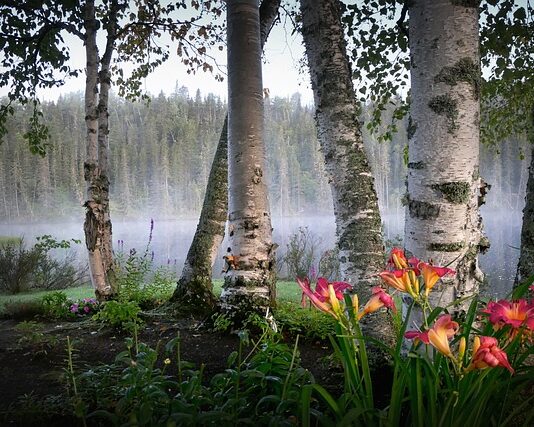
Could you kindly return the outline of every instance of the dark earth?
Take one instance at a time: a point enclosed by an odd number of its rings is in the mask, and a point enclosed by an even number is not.
[[[97,323],[89,320],[74,322],[40,322],[42,333],[46,340],[51,339],[51,344],[19,342],[23,334],[15,328],[20,321],[10,320],[0,320],[0,426],[27,425],[20,422],[16,423],[9,418],[15,404],[26,396],[33,396],[28,400],[35,401],[40,397],[65,393],[67,385],[63,379],[67,361],[67,335],[74,342],[75,354],[75,369],[78,373],[83,372],[85,368],[103,363],[111,363],[118,353],[126,349],[125,340],[130,334],[107,328],[101,329]],[[227,357],[238,348],[239,338],[234,334],[217,333],[202,327],[198,321],[189,320],[148,319],[139,332],[139,341],[147,344],[154,348],[160,343],[165,344],[180,334],[182,360],[205,365],[205,377],[207,382],[214,374],[224,371],[227,367]],[[339,369],[332,369],[329,356],[333,353],[326,342],[298,342],[302,366],[310,370],[316,381],[328,389],[334,391],[342,389],[342,375]],[[76,425],[77,420],[71,419],[53,425]]]

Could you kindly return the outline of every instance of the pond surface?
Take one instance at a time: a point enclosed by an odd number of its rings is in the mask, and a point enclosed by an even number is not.
[[[511,289],[518,259],[522,213],[517,211],[483,211],[485,230],[491,242],[491,247],[488,252],[480,257],[480,264],[487,276],[488,284],[483,290],[484,294],[493,298],[504,297]],[[196,228],[197,219],[164,220],[155,219],[149,253],[154,253],[154,260],[157,265],[167,265],[179,275]],[[320,241],[320,250],[333,248],[335,239],[335,226],[333,216],[305,217],[278,217],[273,217],[274,241],[279,244],[278,258],[284,253],[291,234],[295,233],[299,227],[307,227]],[[82,244],[73,246],[81,264],[86,262],[83,240],[83,219],[77,222],[52,223],[0,224],[0,236],[23,236],[27,244],[34,244],[36,236],[51,234],[58,240],[75,238],[82,240]],[[123,249],[126,253],[134,247],[139,254],[146,250],[150,232],[150,217],[142,221],[113,220],[114,249],[119,249],[118,241],[124,241]],[[387,214],[383,216],[385,238],[393,242],[403,234],[403,214]],[[222,267],[222,256],[228,244],[224,241],[214,269],[215,276],[219,278]]]

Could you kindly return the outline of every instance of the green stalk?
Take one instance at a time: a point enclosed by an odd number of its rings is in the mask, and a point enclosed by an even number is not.
[[[298,333],[297,335],[294,347],[291,361],[289,369],[284,383],[281,400],[284,401],[286,396],[287,387],[289,382],[289,379],[293,369],[297,351],[299,337]]]

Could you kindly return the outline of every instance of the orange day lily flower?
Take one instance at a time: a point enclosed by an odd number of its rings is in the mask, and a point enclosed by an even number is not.
[[[436,348],[441,353],[450,358],[454,358],[450,349],[449,341],[457,332],[459,328],[458,322],[452,321],[451,315],[447,314],[439,317],[431,328],[427,331],[422,332],[416,331],[407,331],[405,334],[405,338],[410,339],[417,339],[426,344],[430,344]]]
[[[419,282],[414,271],[410,269],[399,270],[385,271],[378,274],[387,285],[392,287],[402,292],[408,293],[415,298],[419,292]]]
[[[507,325],[511,327],[508,338],[513,339],[519,332],[520,328],[525,327],[525,336],[527,339],[534,335],[534,301],[529,302],[523,299],[516,301],[501,300],[497,302],[489,302],[485,310],[482,310],[483,313],[489,314],[489,321],[493,324],[494,330],[498,330]]]
[[[403,250],[399,248],[392,248],[390,257],[388,261],[388,265],[397,269],[403,269],[408,267],[408,263]]]
[[[528,302],[524,299],[516,301],[501,300],[497,302],[489,302],[486,309],[481,312],[491,315],[489,317],[490,322],[498,329],[499,329],[505,325],[510,325],[511,327],[516,329],[525,326],[530,330],[534,330],[534,301]]]
[[[514,370],[508,361],[507,355],[503,350],[498,347],[498,342],[496,338],[484,336],[480,337],[476,336],[474,340],[473,349],[473,355],[470,366],[466,369],[469,371],[475,369],[484,369],[490,367],[495,367],[500,366],[506,368],[514,375]]]
[[[393,298],[388,294],[380,287],[372,287],[372,296],[363,308],[363,309],[358,315],[358,320],[362,318],[366,314],[372,313],[383,307],[390,308],[396,313],[396,307]]]
[[[425,294],[428,298],[429,293],[434,286],[440,279],[442,277],[448,275],[454,275],[455,271],[451,269],[444,267],[440,267],[434,266],[428,263],[420,262],[418,267],[421,271],[424,280],[425,286]]]

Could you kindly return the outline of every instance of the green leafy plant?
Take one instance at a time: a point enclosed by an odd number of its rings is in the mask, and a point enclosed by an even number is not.
[[[330,316],[320,311],[314,309],[304,308],[295,303],[282,301],[277,304],[275,311],[276,322],[283,334],[292,337],[299,335],[308,340],[313,341],[319,340],[320,341],[328,340],[328,337],[335,332],[335,320]]]
[[[142,323],[142,320],[138,317],[141,310],[137,303],[132,301],[126,302],[116,301],[112,300],[105,303],[102,308],[92,319],[106,326],[114,327],[120,329],[131,329],[134,325],[138,325]]]
[[[277,340],[276,335],[266,330],[257,341],[250,341],[247,333],[240,333],[239,350],[231,354],[228,360],[228,368],[208,381],[204,378],[204,367],[197,368],[191,363],[182,360],[180,353],[181,339],[179,335],[164,346],[155,349],[129,338],[126,343],[126,350],[120,353],[112,364],[99,366],[78,375],[78,394],[88,409],[87,420],[96,420],[115,425],[134,422],[140,426],[163,425],[241,425],[255,423],[262,425],[289,425],[300,410],[301,394],[304,387],[313,381],[310,373],[300,367],[297,342],[292,349]],[[168,374],[167,370],[172,370],[174,374]]]
[[[73,317],[73,314],[70,310],[71,303],[68,298],[65,292],[59,291],[55,291],[45,295],[42,299],[42,304],[44,311],[44,316],[54,319],[59,319],[64,318]]]
[[[124,242],[119,240],[119,250],[117,254],[116,261],[117,268],[116,273],[118,288],[118,300],[125,302],[132,301],[138,303],[143,309],[153,308],[168,300],[174,290],[176,283],[176,276],[169,268],[162,266],[155,268],[153,260],[154,256],[153,252],[150,252],[150,247],[154,225],[154,221],[151,220],[149,236],[146,248],[141,254],[135,249],[131,249],[127,256],[123,250]]]

